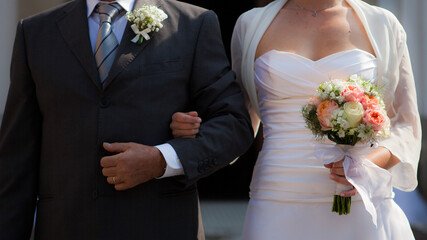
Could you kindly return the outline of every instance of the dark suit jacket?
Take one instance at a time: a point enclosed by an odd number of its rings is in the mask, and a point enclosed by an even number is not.
[[[247,149],[253,139],[249,119],[244,106],[242,93],[234,79],[224,52],[216,16],[213,12],[173,0],[160,0],[151,2],[165,11],[169,16],[160,32],[151,34],[152,39],[139,45],[130,42],[134,35],[128,25],[123,37],[117,57],[109,76],[101,87],[89,41],[85,0],[77,0],[19,22],[12,60],[10,89],[0,135],[0,239],[29,239],[34,213],[37,206],[36,238],[57,240],[74,239],[195,239],[198,227],[196,181],[224,166]],[[116,192],[101,173],[100,159],[107,154],[100,145],[104,142],[134,142],[150,145],[169,143],[174,147],[184,167],[185,176],[153,180],[126,191]],[[197,139],[173,139],[169,127],[173,112],[197,110],[204,121]],[[135,7],[139,7],[149,0],[136,0]]]

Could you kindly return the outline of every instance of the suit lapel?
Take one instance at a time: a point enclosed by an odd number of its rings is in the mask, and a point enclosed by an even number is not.
[[[151,41],[153,41],[154,35],[151,35],[152,39],[148,40],[144,40],[141,45],[134,43],[131,40],[135,37],[135,33],[133,31],[130,26],[133,25],[129,22],[128,22],[117,52],[116,58],[112,66],[109,74],[103,85],[105,90],[111,83],[129,64],[133,62],[136,57],[141,53],[146,46],[150,44]],[[136,0],[134,5],[134,9],[140,8],[144,4],[154,5],[160,7],[160,1],[152,0]]]
[[[99,90],[102,90],[98,73],[90,42],[89,32],[88,28],[87,9],[85,0],[76,0],[75,6],[67,12],[65,12],[65,16],[57,21],[57,24],[62,35],[64,39],[67,43],[80,63]]]

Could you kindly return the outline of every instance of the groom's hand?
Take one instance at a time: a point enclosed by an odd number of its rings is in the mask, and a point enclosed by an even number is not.
[[[102,173],[106,177],[109,184],[113,184],[116,190],[125,190],[131,188],[155,178],[163,175],[166,167],[166,162],[160,151],[155,147],[134,143],[104,143],[103,146],[106,150],[113,153],[117,153],[116,155],[104,157],[101,159]]]

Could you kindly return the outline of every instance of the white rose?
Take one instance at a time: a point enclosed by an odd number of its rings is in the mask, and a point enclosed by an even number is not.
[[[344,114],[345,114],[350,128],[353,128],[358,126],[362,118],[364,113],[364,109],[361,103],[357,102],[348,102],[344,104]]]
[[[355,81],[360,80],[360,77],[356,74],[354,74],[350,76],[349,79]]]

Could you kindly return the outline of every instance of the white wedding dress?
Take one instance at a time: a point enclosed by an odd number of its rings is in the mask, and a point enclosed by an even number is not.
[[[319,60],[313,61],[297,54],[272,50],[259,57],[255,62],[255,82],[258,93],[261,118],[264,128],[264,144],[257,161],[252,178],[250,194],[251,198],[246,216],[243,234],[243,240],[274,240],[278,239],[303,240],[317,239],[322,240],[407,240],[414,239],[407,218],[393,200],[393,194],[391,190],[389,196],[381,200],[376,209],[379,225],[375,226],[359,195],[352,197],[351,214],[341,216],[331,211],[333,196],[335,192],[335,183],[329,179],[329,170],[324,167],[322,162],[314,157],[315,140],[310,130],[306,128],[301,113],[302,106],[306,104],[320,83],[337,78],[345,79],[352,74],[358,74],[375,81],[377,64],[375,56],[362,50],[354,49],[333,54]]]

